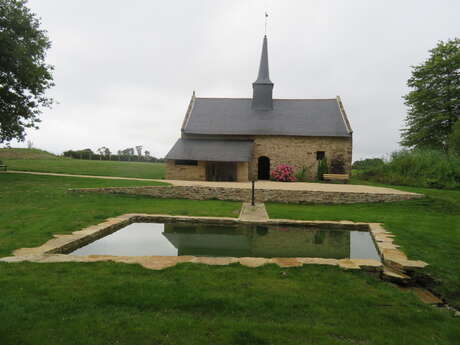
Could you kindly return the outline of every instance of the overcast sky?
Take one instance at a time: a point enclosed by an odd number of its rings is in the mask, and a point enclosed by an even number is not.
[[[49,63],[55,66],[55,86],[49,93],[60,103],[43,112],[40,130],[29,131],[28,139],[37,147],[57,153],[70,149],[108,147],[113,151],[141,144],[158,158],[164,156],[180,134],[180,126],[193,90],[201,97],[252,97],[252,83],[256,78],[264,30],[264,12],[267,7],[269,13],[268,36],[270,75],[274,83],[274,98],[332,98],[340,94],[354,131],[354,159],[382,156],[398,148],[399,134],[406,111],[401,96],[407,93],[406,82],[410,75],[410,66],[423,62],[437,42],[460,35],[460,0],[387,0],[383,1],[355,0],[248,1],[244,0],[155,1],[151,0],[81,0],[75,1],[29,0],[29,7],[42,18],[42,25],[48,32],[53,44],[48,56]],[[25,147],[25,143],[13,143],[13,146]]]

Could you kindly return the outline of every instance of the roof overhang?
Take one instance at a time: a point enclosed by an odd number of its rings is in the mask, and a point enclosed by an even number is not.
[[[238,162],[250,162],[252,155],[253,141],[225,140],[212,140],[190,139],[179,139],[174,145],[165,158],[173,160],[186,160],[209,161]]]

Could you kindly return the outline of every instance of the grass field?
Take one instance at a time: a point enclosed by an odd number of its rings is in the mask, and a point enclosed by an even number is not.
[[[37,149],[15,148],[0,148],[0,160],[5,160],[28,159],[43,159],[47,160],[52,159],[56,159],[60,158],[53,154],[43,150]]]
[[[120,161],[81,160],[68,158],[58,157],[44,151],[35,149],[0,149],[0,160],[7,164],[9,170],[13,170],[60,173],[80,175],[112,176],[121,177],[163,179],[165,172],[165,165],[161,163],[128,162]]]
[[[162,271],[150,271],[135,265],[109,263],[75,264],[23,264],[0,264],[2,293],[0,304],[0,338],[2,345],[19,344],[65,345],[70,344],[149,344],[219,345],[228,344],[246,345],[291,344],[340,345],[359,344],[386,345],[390,344],[407,345],[458,344],[460,322],[446,312],[421,303],[410,293],[404,292],[363,272],[346,272],[334,267],[312,266],[285,270],[271,265],[255,269],[234,265],[226,267],[184,264]]]
[[[307,205],[267,204],[267,210],[271,218],[284,218],[308,220],[348,220],[360,222],[383,222],[386,228],[396,235],[395,241],[410,258],[426,261],[430,264],[425,270],[440,283],[431,287],[445,297],[451,303],[460,308],[460,191],[449,191],[403,187],[398,187],[398,189],[426,194],[427,198],[391,203],[332,205]]]
[[[185,264],[161,271],[151,271],[136,265],[108,263],[0,264],[0,344],[287,344],[457,344],[460,331],[460,319],[452,317],[452,313],[422,304],[411,292],[403,291],[363,271],[347,271],[333,267],[315,265],[286,269],[270,265],[255,269],[234,265],[225,267]],[[241,204],[232,202],[155,199],[122,195],[77,194],[67,192],[67,188],[140,185],[146,182],[104,180],[0,173],[0,256],[8,255],[13,249],[39,245],[56,233],[67,233],[122,213],[135,212],[222,216],[237,216]],[[459,196],[454,192],[434,191],[428,199],[391,204],[322,206],[267,205],[271,216],[308,219],[344,219],[382,221],[397,235],[397,240],[411,257],[426,260],[433,265],[430,272],[442,282],[442,289],[453,301],[460,277],[456,268],[447,266],[451,262],[458,262],[457,202]]]
[[[215,201],[198,202],[191,200],[183,200],[155,199],[132,196],[119,198],[104,194],[80,193],[67,192],[69,188],[152,185],[161,185],[161,182],[128,181],[124,180],[111,180],[71,177],[42,176],[23,174],[0,174],[0,256],[9,255],[15,248],[36,246],[51,238],[53,233],[66,233],[74,231],[89,225],[98,223],[107,218],[126,213],[160,213],[167,209],[170,214],[214,216],[218,215],[237,216],[241,204]]]
[[[38,172],[45,172],[88,175],[126,177],[141,178],[164,179],[165,164],[161,163],[126,162],[108,161],[84,160],[68,159],[56,159],[46,160],[42,159],[38,160],[5,160],[9,170],[33,171]]]

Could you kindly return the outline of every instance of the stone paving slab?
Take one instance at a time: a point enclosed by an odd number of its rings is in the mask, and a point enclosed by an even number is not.
[[[358,269],[366,267],[371,267],[378,271],[381,268],[382,264],[376,260],[368,260],[367,264],[359,260],[351,259],[334,259],[312,258],[268,258],[246,257],[239,258],[231,257],[206,257],[184,256],[121,256],[99,255],[80,256],[61,254],[43,254],[39,255],[34,255],[14,256],[1,258],[0,262],[13,263],[24,262],[47,263],[80,262],[97,262],[110,261],[131,264],[138,264],[148,269],[159,270],[174,266],[180,263],[196,263],[210,265],[226,265],[238,263],[244,266],[253,268],[269,264],[275,264],[282,268],[299,267],[312,264],[329,265],[339,266],[344,269]]]
[[[243,203],[242,206],[239,218],[241,221],[252,222],[264,222],[268,221],[269,217],[264,204],[262,203],[257,203],[253,206],[249,203]]]
[[[408,286],[398,286],[399,289],[403,291],[409,291],[415,294],[423,303],[428,304],[434,306],[443,306],[449,310],[453,310],[456,317],[460,316],[460,312],[456,310],[445,304],[445,302],[441,299],[428,290],[420,287]]]
[[[445,303],[439,298],[433,294],[429,291],[418,287],[414,287],[410,289],[425,303],[427,304],[440,305]]]
[[[384,266],[382,274],[382,278],[386,280],[391,281],[404,282],[409,280],[410,278],[409,276],[402,272],[397,271],[392,269],[392,268],[385,266]]]
[[[242,211],[243,217],[239,219],[231,218],[209,217],[177,216],[154,214],[125,214],[118,217],[110,218],[103,222],[65,235],[54,235],[49,241],[38,247],[32,248],[22,248],[13,252],[14,256],[1,258],[0,261],[12,263],[26,261],[45,263],[50,262],[84,262],[111,261],[127,263],[137,263],[148,269],[163,269],[183,262],[198,263],[212,265],[228,265],[236,262],[248,267],[256,267],[267,264],[275,264],[281,267],[299,267],[306,264],[334,265],[346,269],[362,269],[382,272],[384,278],[391,280],[407,281],[411,278],[405,273],[423,268],[428,264],[418,260],[411,260],[393,244],[393,238],[380,223],[356,223],[349,221],[307,221],[280,219],[268,219],[263,204],[259,204],[254,210],[250,211],[248,216]],[[241,258],[231,257],[161,256],[120,256],[100,255],[78,256],[65,254],[134,222],[151,222],[153,221],[159,222],[170,221],[186,221],[191,222],[232,224],[243,223],[250,221],[261,224],[303,225],[307,227],[316,226],[347,229],[368,230],[372,237],[383,262],[377,260],[359,259],[334,259],[301,257],[297,258],[263,258],[245,257]]]

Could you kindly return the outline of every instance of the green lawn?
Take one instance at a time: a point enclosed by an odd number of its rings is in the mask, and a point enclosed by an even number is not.
[[[15,148],[0,148],[0,161],[7,165],[9,170],[17,170],[39,172],[45,172],[84,175],[127,177],[140,178],[163,179],[165,172],[165,164],[161,163],[127,162],[114,161],[82,160],[59,157],[48,152],[37,149]]]
[[[39,264],[23,263],[19,264],[1,264],[0,284],[2,291],[0,302],[0,341],[2,345],[17,344],[40,344],[44,345],[91,344],[182,344],[186,345],[219,344],[253,345],[286,344],[344,345],[355,344],[390,344],[407,345],[458,344],[460,321],[446,312],[421,303],[410,293],[404,292],[363,272],[346,272],[335,267],[309,265],[303,268],[283,269],[271,265],[255,269],[235,265],[224,267],[184,264],[161,271],[151,271],[136,265],[108,263],[93,263]]]
[[[164,184],[160,182],[152,182],[117,180],[108,180],[88,178],[45,176],[22,174],[0,174],[0,255],[5,256],[10,254],[14,249],[39,245],[51,238],[52,234],[71,232],[92,224],[100,223],[107,218],[117,216],[124,213],[164,213],[185,215],[224,216],[237,217],[241,203],[234,202],[210,201],[199,202],[191,200],[156,199],[144,197],[128,196],[121,197],[105,194],[68,192],[68,188],[123,186],[158,185]]]
[[[218,266],[183,264],[161,271],[153,271],[134,265],[115,263],[58,263],[50,264],[22,263],[12,264],[0,263],[0,344],[238,344],[387,344],[458,344],[460,320],[447,311],[422,304],[415,296],[362,271],[346,271],[335,267],[314,265],[285,269],[270,265],[254,269],[238,265]],[[13,249],[40,245],[56,233],[67,233],[123,213],[136,212],[219,216],[237,216],[240,203],[215,201],[172,200],[109,194],[69,193],[67,188],[140,185],[148,183],[135,181],[121,181],[13,174],[0,174],[0,256],[9,255]],[[442,290],[452,298],[455,283],[455,267],[447,270],[446,262],[458,260],[458,235],[449,224],[458,220],[458,193],[435,191],[428,199],[391,204],[322,206],[268,204],[271,216],[310,219],[344,219],[382,221],[398,235],[397,239],[412,258],[421,258],[433,264],[430,272],[443,282]]]
[[[38,149],[18,148],[0,148],[0,160],[4,160],[27,159],[57,159],[59,158],[55,155],[46,151]]]
[[[397,236],[395,241],[410,258],[423,260],[430,264],[426,270],[441,284],[431,287],[440,293],[451,303],[460,308],[460,191],[449,191],[403,187],[397,187],[399,189],[426,194],[426,198],[394,203],[361,204],[341,205],[305,205],[267,204],[267,210],[271,218],[286,218],[306,220],[346,220],[368,222],[381,222]]]
[[[129,177],[140,178],[163,179],[165,171],[165,163],[125,162],[89,160],[82,160],[66,158],[55,158],[53,159],[3,159],[8,166],[8,170],[15,170],[41,172],[89,175],[104,176]]]

